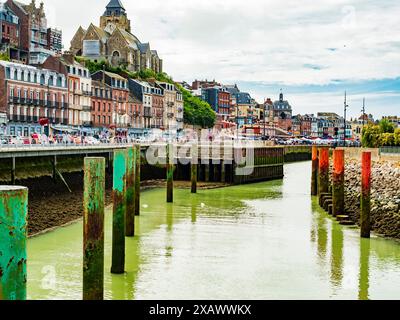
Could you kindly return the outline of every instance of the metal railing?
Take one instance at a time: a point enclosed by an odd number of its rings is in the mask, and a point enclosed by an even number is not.
[[[399,147],[395,146],[386,146],[384,147],[380,147],[379,150],[380,154],[396,154],[400,155],[400,145]]]

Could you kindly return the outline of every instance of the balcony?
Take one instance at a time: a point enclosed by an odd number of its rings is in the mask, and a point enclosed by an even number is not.
[[[168,112],[167,117],[171,119],[172,118],[174,118],[174,113],[169,113]]]
[[[82,106],[82,110],[86,112],[91,112],[91,106],[84,106],[86,105]]]
[[[151,109],[147,107],[145,107],[144,110],[144,117],[149,118],[151,118],[152,117],[151,113]]]
[[[167,106],[171,108],[174,107],[175,104],[173,102],[169,102],[168,101]]]
[[[86,96],[90,96],[93,94],[89,91],[82,91],[82,94]]]

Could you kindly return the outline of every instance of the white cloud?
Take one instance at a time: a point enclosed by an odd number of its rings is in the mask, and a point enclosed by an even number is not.
[[[124,0],[124,4],[132,21],[134,33],[143,41],[149,41],[165,60],[165,67],[176,79],[215,78],[225,81],[240,79],[248,80],[281,82],[287,84],[296,84],[327,83],[333,79],[366,79],[393,78],[400,74],[400,25],[397,20],[400,15],[400,5],[399,1],[343,0],[302,1],[292,0],[282,1],[246,0],[204,0],[200,1],[162,0],[130,1]],[[79,25],[87,26],[91,22],[97,23],[108,0],[67,1],[47,0],[45,6],[50,14],[49,22],[63,28],[64,34],[64,44],[68,47],[71,38]],[[306,68],[309,64],[322,67],[320,70]],[[335,51],[327,50],[334,47]]]
[[[149,41],[153,49],[157,49],[164,62],[165,70],[178,80],[190,81],[196,78],[216,79],[223,82],[244,81],[256,81],[281,85],[294,85],[327,84],[337,79],[344,80],[364,80],[400,77],[400,2],[396,0],[320,0],[288,0],[284,1],[272,0],[200,0],[157,0],[135,1],[122,0],[132,22],[133,32],[144,42]],[[54,0],[45,0],[45,6],[51,14],[48,19],[50,23],[63,29],[64,45],[68,48],[69,42],[79,25],[87,27],[90,22],[99,23],[99,18],[109,0],[64,1]],[[299,97],[299,103],[304,99],[310,101],[312,97]]]

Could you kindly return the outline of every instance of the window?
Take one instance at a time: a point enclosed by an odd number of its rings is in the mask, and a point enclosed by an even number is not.
[[[102,103],[98,102],[98,111],[102,110],[101,109],[101,104]]]
[[[103,103],[103,110],[105,113],[106,109],[106,103]]]
[[[103,116],[103,124],[106,124],[106,118],[107,117]]]

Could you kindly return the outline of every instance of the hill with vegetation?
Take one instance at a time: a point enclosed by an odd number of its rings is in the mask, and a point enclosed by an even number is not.
[[[184,101],[184,124],[199,126],[203,128],[211,128],[215,125],[216,119],[216,114],[208,103],[192,95],[190,91],[187,90],[177,83],[167,74],[165,72],[157,73],[152,70],[148,69],[137,72],[131,72],[122,66],[118,67],[113,67],[105,61],[96,62],[80,57],[76,57],[76,60],[84,65],[92,73],[102,70],[118,74],[124,77],[146,81],[152,79],[162,82],[173,84],[182,92]]]

